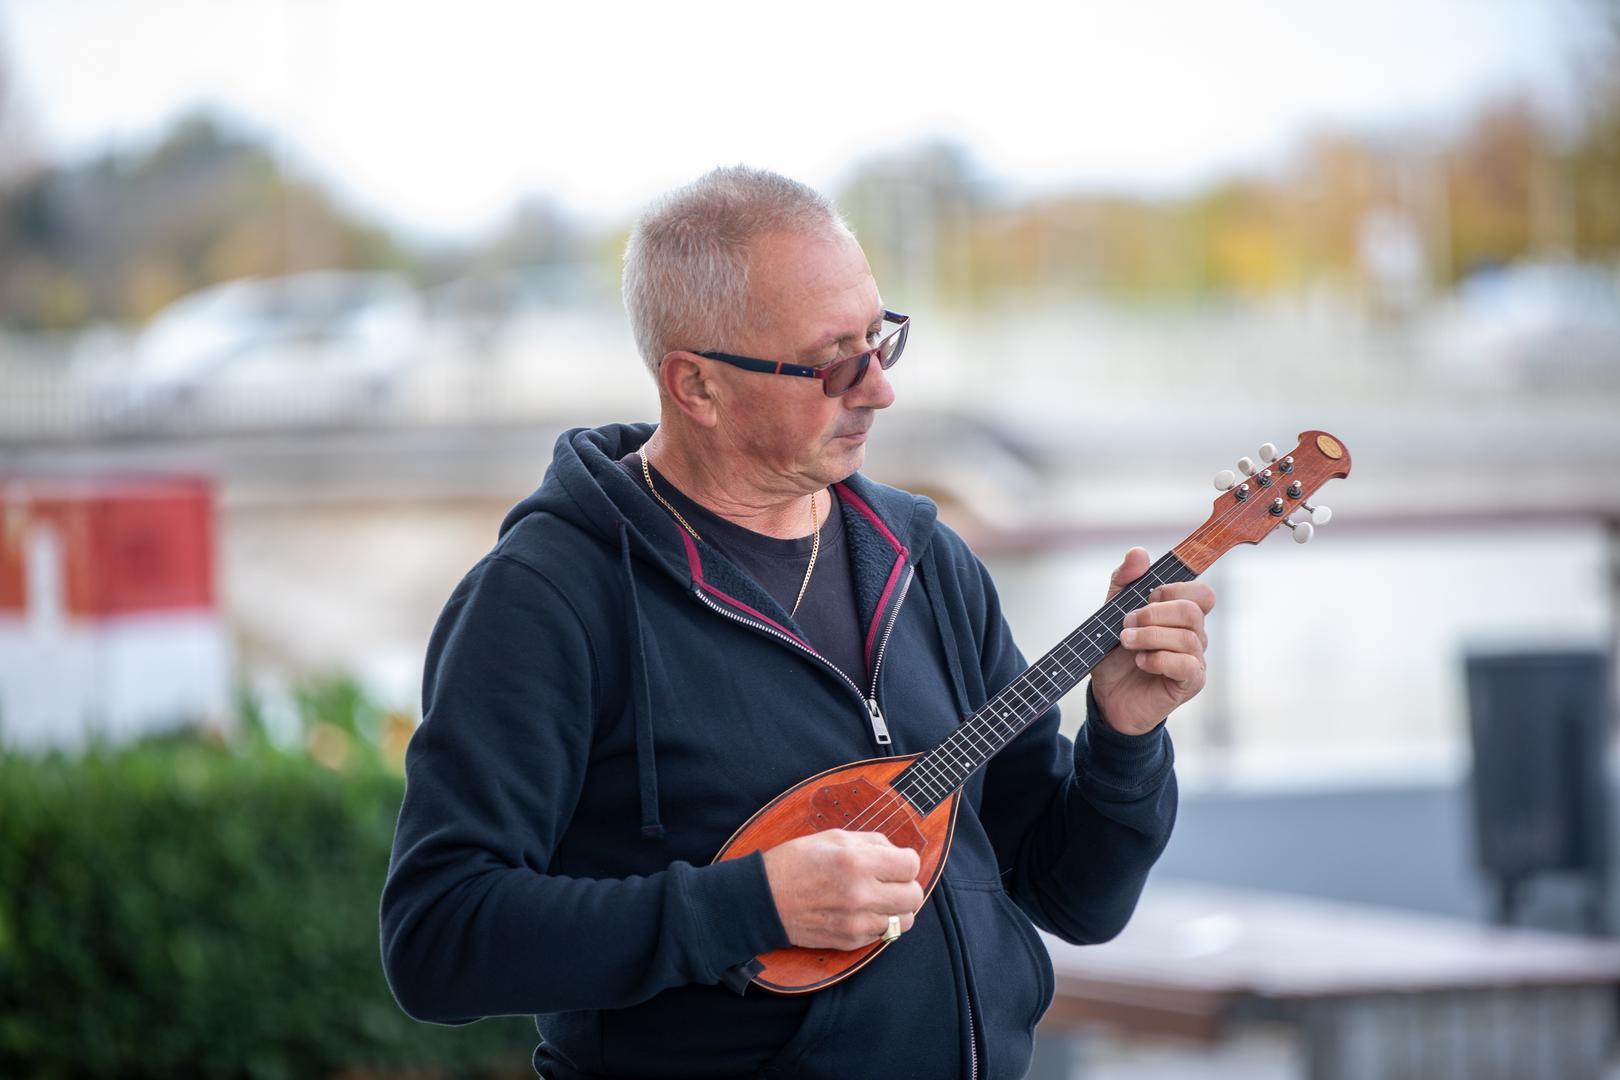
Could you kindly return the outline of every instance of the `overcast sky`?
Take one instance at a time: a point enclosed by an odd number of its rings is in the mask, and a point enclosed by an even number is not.
[[[958,5],[821,0],[820,4],[607,2],[340,0],[0,0],[0,41],[31,129],[50,154],[69,157],[151,141],[180,113],[207,102],[272,139],[288,162],[331,183],[360,207],[417,230],[450,233],[492,225],[524,191],[548,191],[573,210],[605,218],[625,216],[650,195],[720,163],[744,161],[832,185],[863,155],[940,134],[966,144],[993,177],[1017,188],[1111,185],[1158,191],[1187,187],[1221,171],[1275,160],[1313,126],[1443,128],[1491,97],[1522,90],[1557,115],[1577,98],[1576,61],[1592,53],[1599,0],[1145,0],[1044,4],[1013,0]]]

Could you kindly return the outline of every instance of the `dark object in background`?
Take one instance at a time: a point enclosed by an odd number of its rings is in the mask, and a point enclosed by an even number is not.
[[[1466,660],[1473,757],[1472,792],[1479,864],[1497,886],[1497,922],[1513,922],[1521,886],[1532,877],[1549,872],[1576,873],[1585,882],[1587,930],[1595,935],[1608,932],[1609,801],[1605,772],[1606,746],[1612,707],[1607,656],[1596,651],[1474,655]]]

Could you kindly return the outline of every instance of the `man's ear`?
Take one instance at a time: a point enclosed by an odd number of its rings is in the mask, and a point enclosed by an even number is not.
[[[710,378],[703,360],[695,354],[684,350],[675,350],[664,355],[659,366],[659,384],[664,394],[689,418],[702,427],[714,427],[718,418],[716,392],[718,388]]]

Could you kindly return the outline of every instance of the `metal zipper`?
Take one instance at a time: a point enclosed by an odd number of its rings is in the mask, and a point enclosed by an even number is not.
[[[892,745],[892,740],[887,729],[885,721],[875,697],[866,699],[866,704],[875,739],[880,745]]]
[[[891,745],[892,741],[877,700],[878,679],[889,638],[897,621],[900,607],[904,600],[916,568],[910,567],[899,594],[891,608],[891,613],[874,662],[871,683],[871,689],[866,701],[876,741],[881,745]]]
[[[970,1080],[977,1080],[977,1053],[975,1028],[971,1003],[971,989],[964,985],[964,999],[967,1009],[967,1019],[970,1048]]]
[[[897,621],[900,608],[906,596],[915,573],[915,567],[909,567],[900,592],[892,608],[888,624],[885,629],[873,667],[869,700],[873,709],[876,710],[878,676],[890,636]]]
[[[848,675],[817,652],[784,633],[762,622],[740,615],[721,606],[709,598],[700,587],[695,587],[693,593],[704,605],[727,618],[765,633],[814,658],[841,678],[862,701],[872,723],[874,735],[881,746],[889,746],[890,740],[874,698],[869,700],[863,695],[860,689]]]

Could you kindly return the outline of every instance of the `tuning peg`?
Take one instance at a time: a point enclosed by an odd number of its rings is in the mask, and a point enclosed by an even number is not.
[[[1237,465],[1239,470],[1245,475],[1251,476],[1256,473],[1257,467],[1253,461],[1247,457],[1239,458]]]
[[[1310,514],[1311,523],[1317,526],[1327,525],[1332,519],[1332,509],[1324,505],[1313,507],[1307,503],[1301,503],[1302,508]]]
[[[1270,463],[1276,460],[1278,456],[1278,451],[1274,444],[1268,442],[1262,444],[1258,450],[1258,454],[1262,461],[1266,463]]]
[[[1308,542],[1314,533],[1314,528],[1310,522],[1294,522],[1286,520],[1282,523],[1292,530],[1294,541],[1298,544],[1304,544]]]
[[[1229,490],[1236,484],[1236,479],[1232,470],[1221,470],[1215,476],[1213,482],[1215,487],[1219,490],[1224,491]]]

